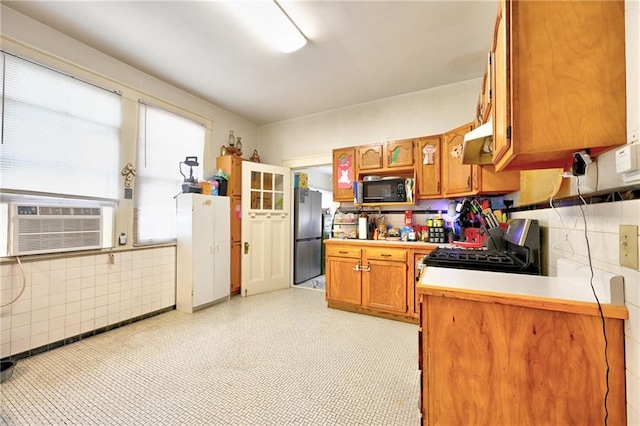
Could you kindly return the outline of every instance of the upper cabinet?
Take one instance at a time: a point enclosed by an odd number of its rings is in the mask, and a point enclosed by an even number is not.
[[[477,182],[477,176],[478,166],[465,164],[462,163],[462,149],[465,134],[472,130],[473,126],[469,123],[452,130],[443,135],[443,190],[444,194],[450,194],[463,195],[472,193],[474,189],[474,183]]]
[[[416,190],[418,198],[437,198],[441,196],[441,136],[432,136],[430,137],[424,137],[416,139],[416,167],[417,179]]]
[[[462,164],[462,147],[465,134],[473,129],[473,125],[469,123],[452,130],[443,135],[442,161],[443,165],[443,196],[447,197],[483,194],[509,193],[518,190],[520,185],[520,172],[516,170],[497,173],[494,165],[487,165],[483,166]]]
[[[562,166],[571,162],[573,152],[590,148],[592,156],[626,142],[625,41],[624,0],[561,2],[501,0],[495,28],[492,50],[494,74],[490,74],[494,133],[493,162],[498,170],[532,169]]]
[[[385,170],[390,171],[401,169],[412,169],[414,166],[414,139],[404,140],[394,141],[378,144],[365,145],[357,147],[357,165],[358,175],[366,174],[370,171],[384,172]]]
[[[352,147],[350,148],[333,149],[333,199],[337,202],[346,202],[353,201],[354,197],[353,190],[353,185],[355,177],[355,153],[356,149]]]

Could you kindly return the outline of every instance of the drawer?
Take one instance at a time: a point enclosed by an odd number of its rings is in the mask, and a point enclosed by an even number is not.
[[[361,248],[356,247],[342,246],[338,246],[326,245],[326,256],[344,257],[353,258],[361,258]]]
[[[367,248],[367,260],[379,260],[402,261],[406,261],[406,249],[392,248]]]

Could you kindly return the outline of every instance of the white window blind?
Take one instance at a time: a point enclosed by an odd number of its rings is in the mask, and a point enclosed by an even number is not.
[[[174,197],[182,191],[181,187],[183,180],[178,164],[188,156],[196,156],[201,163],[204,151],[205,127],[199,123],[165,110],[140,103],[136,167],[137,171],[135,182],[135,243],[139,245],[176,241],[176,202]],[[202,166],[194,168],[194,178],[201,180]],[[188,177],[188,167],[183,166],[184,173]]]
[[[67,75],[6,53],[2,53],[3,70],[2,113],[0,152],[0,189],[20,193],[35,193],[53,195],[108,199],[118,199],[121,111],[121,99],[119,95]]]

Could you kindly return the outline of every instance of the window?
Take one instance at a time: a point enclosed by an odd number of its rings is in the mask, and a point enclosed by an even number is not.
[[[118,198],[121,113],[121,97],[113,92],[27,60],[2,52],[0,57],[2,77],[0,96],[3,105],[0,126],[0,185],[3,192],[61,197],[114,200]]]
[[[139,245],[176,241],[176,207],[175,196],[182,191],[181,187],[183,180],[180,170],[180,163],[188,156],[196,156],[202,161],[204,151],[205,129],[203,125],[168,111],[140,103],[139,108],[139,118],[135,188],[135,210],[134,214],[135,228],[135,243]],[[201,180],[201,167],[195,167],[193,171],[196,179]],[[182,171],[188,177],[189,167],[182,165]]]

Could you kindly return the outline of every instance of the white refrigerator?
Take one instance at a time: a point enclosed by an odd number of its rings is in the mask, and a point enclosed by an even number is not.
[[[177,195],[177,267],[176,309],[183,312],[192,312],[229,298],[230,292],[230,252],[231,248],[230,231],[230,197],[213,196],[191,193]]]

